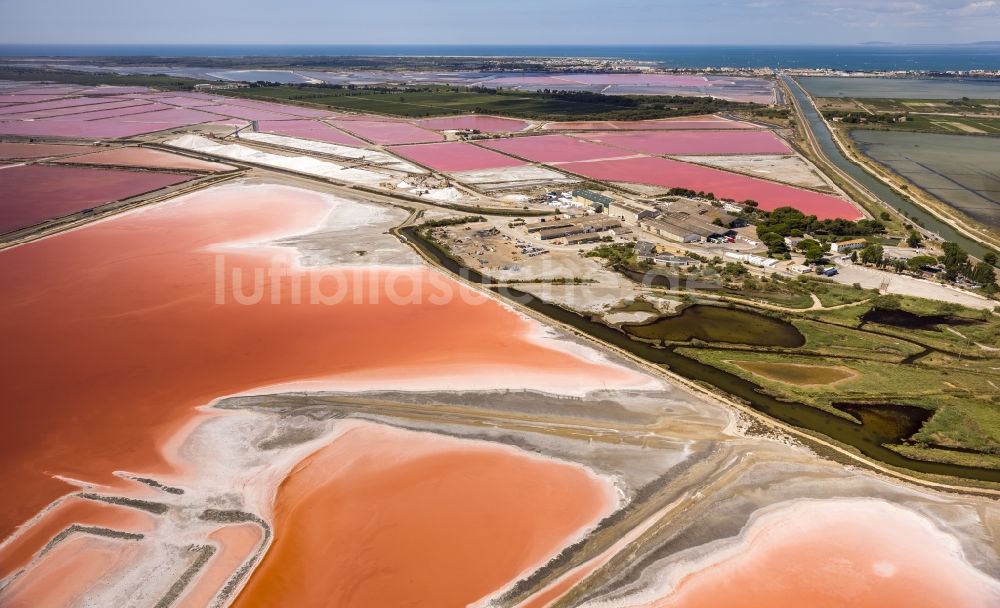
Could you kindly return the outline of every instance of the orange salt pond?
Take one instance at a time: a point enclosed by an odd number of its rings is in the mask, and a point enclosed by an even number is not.
[[[511,447],[406,430],[364,422],[345,422],[343,433],[295,468],[278,490],[274,516],[275,542],[234,605],[242,608],[252,606],[335,606],[339,608],[389,606],[448,608],[465,606],[499,590],[543,564],[617,506],[614,487],[582,467],[537,457]]]
[[[400,294],[417,285],[432,294],[434,283],[462,292],[466,289],[435,271],[424,269],[341,269],[350,281],[339,304],[313,304],[288,297],[246,306],[229,297],[217,304],[216,264],[262,275],[260,286],[268,295],[275,285],[290,289],[291,277],[312,278],[323,269],[298,267],[294,251],[252,243],[310,231],[327,217],[333,199],[308,190],[267,185],[229,185],[203,191],[0,252],[0,284],[5,285],[0,307],[0,332],[13,347],[0,350],[0,400],[5,406],[6,423],[0,430],[0,484],[5,494],[0,510],[0,538],[71,488],[53,475],[113,485],[120,481],[111,472],[122,470],[154,475],[172,472],[159,447],[194,416],[195,408],[218,398],[264,386],[325,378],[331,388],[344,375],[368,373],[372,388],[383,382],[463,376],[464,383],[498,383],[519,388],[530,375],[566,387],[628,386],[643,378],[636,373],[559,350],[535,336],[539,326],[494,301],[472,304],[462,297],[402,305],[368,296],[382,293],[391,276]],[[273,280],[267,270],[274,264],[289,274]]]
[[[176,605],[180,608],[200,608],[211,605],[212,601],[234,573],[249,559],[262,539],[262,529],[256,524],[246,523],[226,526],[211,533],[208,538],[216,547],[216,551],[207,563],[206,567],[191,584]]]
[[[74,497],[68,497],[41,516],[32,526],[0,548],[0,579],[7,577],[18,569],[27,565],[36,554],[43,549],[54,536],[74,524],[112,529],[129,532],[142,533],[151,530],[154,525],[152,516],[144,512],[111,504]]]
[[[878,500],[803,502],[761,517],[748,531],[745,539],[719,562],[685,577],[671,596],[644,605],[648,608],[696,608],[722,606],[729,608],[767,608],[799,606],[813,608],[883,608],[899,606],[910,608],[988,608],[1000,605],[1000,592],[996,583],[975,570],[962,559],[957,542],[914,513]]]
[[[60,160],[60,164],[73,164],[136,167],[213,172],[233,171],[237,168],[221,163],[206,161],[177,154],[154,149],[138,147],[123,147],[114,149],[102,150],[97,152]]]
[[[130,564],[140,549],[136,541],[117,540],[77,533],[56,545],[38,565],[0,591],[0,604],[6,608],[36,608],[42,606],[67,606],[74,605],[86,596],[87,590],[107,579]]]

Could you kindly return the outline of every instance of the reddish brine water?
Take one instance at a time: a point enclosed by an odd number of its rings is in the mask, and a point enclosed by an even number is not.
[[[617,506],[613,485],[591,474],[580,466],[534,457],[518,449],[362,422],[354,424],[334,441],[299,465],[279,487],[275,509],[276,541],[236,602],[237,607],[282,605],[355,607],[402,606],[437,608],[465,606],[499,590],[544,563]]]
[[[488,148],[537,162],[554,163],[585,161],[634,155],[633,153],[617,148],[580,140],[566,135],[544,135],[487,141],[480,144]]]
[[[57,218],[111,202],[135,196],[192,179],[192,176],[160,172],[142,172],[123,170],[41,165],[23,165],[0,170],[0,232],[6,232],[34,225],[45,220]]]
[[[0,443],[0,454],[7,465],[0,470],[5,496],[0,513],[2,537],[71,488],[53,475],[115,485],[114,470],[155,474],[169,471],[158,447],[193,417],[196,408],[216,398],[270,385],[327,379],[316,387],[337,387],[339,377],[371,387],[436,382],[441,386],[523,386],[530,380],[540,387],[634,386],[639,374],[548,347],[536,338],[537,326],[495,301],[478,296],[439,273],[423,268],[343,268],[332,274],[297,267],[293,250],[249,245],[260,240],[307,232],[324,220],[330,208],[327,198],[304,189],[261,185],[236,185],[213,188],[0,252],[0,278],[6,293],[0,304],[0,331],[15,348],[0,353],[0,401],[9,405]],[[256,304],[243,304],[217,279],[221,263],[227,281],[236,268],[244,273],[239,292],[251,295],[256,286],[267,298]],[[325,297],[341,294],[334,304],[293,299],[292,283],[311,286],[314,279]],[[427,294],[415,304],[405,297],[414,293]],[[259,271],[263,278],[255,285],[249,281]],[[273,302],[274,288],[283,295]],[[389,292],[405,299],[392,301]]]
[[[728,198],[741,202],[748,199],[757,200],[761,209],[769,211],[782,206],[794,207],[807,215],[815,215],[819,219],[833,219],[840,218],[852,220],[863,219],[863,214],[848,201],[835,197],[742,175],[659,157],[638,157],[634,158],[605,160],[561,164],[560,168],[583,176],[601,180],[638,183],[661,186],[667,188],[677,187],[713,193],[718,198]]]

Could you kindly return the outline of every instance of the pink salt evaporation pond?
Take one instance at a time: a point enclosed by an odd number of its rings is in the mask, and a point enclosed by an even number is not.
[[[721,552],[714,563],[681,579],[673,594],[642,605],[646,608],[700,608],[704,607],[751,608],[801,607],[818,608],[882,608],[902,606],[909,608],[993,608],[1000,605],[1000,585],[964,561],[958,543],[922,516],[879,500],[848,500],[802,502],[762,516],[751,525],[737,545]]]
[[[197,122],[181,120],[170,122],[123,122],[120,117],[109,119],[88,121],[80,119],[70,120],[0,121],[0,134],[33,137],[113,139],[138,135],[188,126]]]
[[[497,133],[522,131],[530,125],[527,121],[501,117],[474,115],[467,115],[465,116],[441,117],[415,121],[416,124],[425,128],[441,131],[452,130],[475,130],[486,133]]]
[[[206,161],[177,154],[154,149],[138,147],[120,147],[122,148],[109,149],[61,160],[59,164],[74,164],[141,167],[163,169],[185,170],[211,172],[222,172],[235,170],[235,167],[221,163]]]
[[[143,172],[123,170],[39,165],[23,165],[0,170],[0,233],[18,229],[108,203],[138,195],[189,180],[192,176],[161,172]]]
[[[354,120],[336,120],[331,122],[337,127],[377,144],[388,145],[436,142],[444,140],[444,136],[439,133],[425,129],[409,123],[396,121]]]
[[[129,108],[137,106],[144,107],[152,107],[149,103],[143,100],[110,100],[106,103],[99,103],[41,110],[18,113],[8,116],[20,120],[30,120],[67,116],[77,117],[81,119],[91,119],[93,114],[99,113],[107,114],[112,111],[120,111],[125,108]]]
[[[758,127],[749,123],[729,120],[714,116],[697,116],[677,119],[647,120],[639,121],[576,121],[547,123],[543,128],[547,130],[699,130],[757,129]]]
[[[61,121],[92,121],[110,118],[117,118],[130,115],[151,113],[163,110],[171,109],[171,106],[157,103],[150,103],[120,108],[92,111],[81,114],[69,114],[49,117],[46,122]]]
[[[104,120],[109,122],[118,121],[129,123],[135,122],[139,123],[166,124],[183,124],[190,125],[216,121],[226,121],[228,117],[190,108],[170,108],[157,111],[125,116]]]
[[[263,108],[246,107],[241,105],[233,104],[217,104],[209,106],[199,106],[199,110],[209,111],[229,117],[250,120],[278,120],[295,119],[293,115],[269,109]]]
[[[99,98],[71,98],[28,104],[6,105],[0,109],[0,114],[5,116],[55,109],[84,106],[98,106],[115,101]]]
[[[58,99],[62,97],[61,95],[35,94],[20,94],[13,93],[9,94],[0,94],[0,104],[18,104],[47,101]]]
[[[537,162],[556,163],[583,161],[628,156],[634,156],[631,152],[612,147],[584,141],[565,135],[545,135],[541,136],[531,136],[487,141],[480,144],[488,148]]]
[[[258,131],[268,133],[301,138],[349,146],[360,147],[369,146],[368,142],[363,141],[325,123],[317,120],[296,119],[294,120],[264,120],[258,121]]]
[[[526,162],[464,142],[444,142],[437,143],[397,146],[391,149],[394,153],[440,172],[456,172],[509,167],[527,166]]]
[[[228,98],[215,96],[210,99],[224,102],[229,105],[255,109],[265,112],[276,112],[291,118],[318,118],[331,116],[335,113],[324,109],[305,108],[298,106],[246,99],[232,98]]]
[[[790,154],[791,150],[787,144],[770,131],[657,131],[635,132],[604,132],[579,135],[584,139],[643,153],[672,155],[691,154],[719,155],[734,154]]]
[[[46,144],[36,144],[16,142],[0,142],[0,160],[13,160],[43,158],[84,153],[93,149],[89,147],[78,145]]]
[[[856,220],[864,218],[863,214],[848,201],[832,196],[733,173],[659,157],[636,157],[625,159],[616,159],[562,164],[559,168],[593,179],[654,185],[667,188],[678,187],[713,193],[719,198],[727,198],[742,202],[748,199],[758,201],[761,209],[769,211],[782,206],[794,207],[807,215],[814,215],[819,219],[843,219]]]

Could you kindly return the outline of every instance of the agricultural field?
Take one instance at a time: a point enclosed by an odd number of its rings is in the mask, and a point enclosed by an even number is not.
[[[684,346],[678,352],[761,385],[772,395],[793,400],[842,416],[851,416],[834,404],[889,404],[922,408],[931,411],[922,425],[897,451],[910,458],[1000,469],[1000,419],[997,412],[1000,376],[991,352],[1000,344],[1000,322],[995,317],[953,305],[914,298],[880,298],[837,310],[818,310],[785,315],[805,338],[804,346],[794,349],[770,349],[712,346]],[[865,315],[877,306],[889,306],[914,315],[921,327],[865,322]],[[920,319],[941,321],[935,324],[922,323]]]
[[[959,109],[932,103],[897,106],[893,103],[881,108],[864,100],[822,99],[818,103],[827,119],[846,128],[863,127],[867,129],[995,136],[1000,135],[1000,106],[986,109],[982,114],[969,113],[965,108]],[[889,102],[896,102],[901,100],[881,100]]]
[[[1000,100],[994,99],[926,99],[904,98],[866,98],[844,97],[816,97],[817,107],[822,111],[873,112],[938,114],[942,113],[961,114],[979,114],[988,115],[1000,113]]]

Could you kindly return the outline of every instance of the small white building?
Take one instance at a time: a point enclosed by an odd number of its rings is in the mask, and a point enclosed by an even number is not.
[[[749,264],[757,267],[768,268],[773,268],[778,262],[778,260],[771,258],[767,258],[751,254],[738,253],[734,252],[725,252],[724,257]]]
[[[861,249],[865,247],[867,243],[864,239],[853,239],[831,243],[830,250],[833,253],[844,253],[852,250]]]

